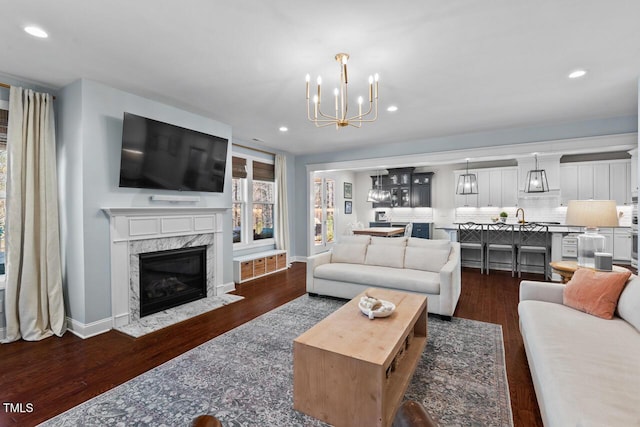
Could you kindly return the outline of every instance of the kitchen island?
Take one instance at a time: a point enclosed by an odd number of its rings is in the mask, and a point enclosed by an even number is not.
[[[571,241],[570,237],[575,236],[583,232],[583,227],[571,226],[555,222],[540,222],[539,224],[547,225],[549,232],[549,241],[550,261],[575,260],[576,256],[575,247],[572,251],[562,247],[564,242]],[[604,252],[613,253],[614,263],[625,265],[630,264],[631,250],[631,228],[627,225],[600,229],[599,233],[605,236],[606,245]],[[510,270],[503,265],[507,261],[508,254],[491,251],[490,263],[492,270]],[[451,241],[459,241],[458,230],[460,222],[455,222],[451,224],[437,225],[435,229],[442,230],[447,233]],[[479,251],[463,251],[463,267],[476,267],[479,262]],[[531,258],[536,254],[523,254],[523,264],[527,265],[536,262],[540,266],[536,268],[527,267],[522,270],[528,272],[542,273],[542,263]],[[514,226],[514,244],[517,245],[519,241],[518,230],[519,223],[513,220],[506,223]],[[486,230],[486,226],[495,222],[489,221],[474,222]],[[562,277],[554,271],[551,278],[555,281],[561,281]]]

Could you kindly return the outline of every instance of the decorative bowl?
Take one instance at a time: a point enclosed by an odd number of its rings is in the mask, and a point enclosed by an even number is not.
[[[384,300],[380,300],[382,306],[372,311],[362,300],[359,303],[359,307],[362,313],[372,319],[376,317],[387,317],[392,314],[396,307],[394,303]]]

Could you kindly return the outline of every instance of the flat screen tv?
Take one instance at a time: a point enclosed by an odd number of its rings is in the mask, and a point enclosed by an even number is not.
[[[160,189],[186,191],[223,192],[228,143],[227,139],[124,112],[119,187]]]

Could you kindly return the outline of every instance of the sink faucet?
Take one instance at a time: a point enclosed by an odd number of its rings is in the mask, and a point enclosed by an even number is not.
[[[523,208],[518,208],[515,215],[517,220],[520,212],[522,212],[522,220],[517,221],[522,224],[525,224],[525,213]]]

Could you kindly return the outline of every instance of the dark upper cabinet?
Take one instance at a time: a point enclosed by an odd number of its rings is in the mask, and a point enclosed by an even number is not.
[[[425,172],[423,173],[415,173],[412,175],[411,194],[411,206],[416,207],[431,207],[431,193],[433,172]]]
[[[410,168],[397,168],[388,170],[388,175],[380,176],[380,183],[377,176],[372,176],[372,188],[380,188],[390,192],[390,200],[378,203],[373,203],[373,208],[388,207],[431,207],[431,183],[434,172],[414,173],[414,167]]]
[[[389,178],[389,189],[391,196],[390,207],[411,207],[411,196],[412,174],[415,168],[411,167],[412,168],[403,168],[389,169],[388,180]]]

